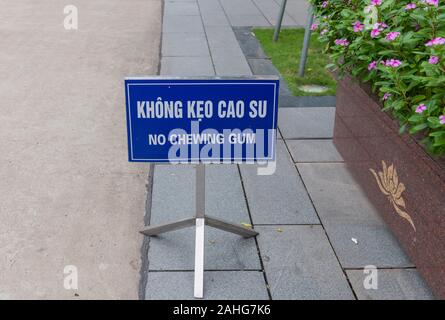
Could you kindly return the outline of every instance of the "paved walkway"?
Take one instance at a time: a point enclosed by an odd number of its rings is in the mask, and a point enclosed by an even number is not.
[[[270,26],[274,23],[279,10],[278,1],[268,0],[178,0],[172,1],[166,0],[164,9],[162,55],[161,73],[187,76],[204,75],[238,76],[252,74],[231,27],[254,26]],[[284,25],[291,26],[304,25],[307,12],[306,2],[302,0],[289,0],[288,11],[284,20]]]
[[[256,239],[246,239],[208,228],[206,232],[205,298],[211,299],[428,299],[432,297],[416,270],[365,196],[349,174],[332,141],[335,109],[323,103],[312,107],[280,108],[279,117],[280,137],[277,150],[277,171],[272,176],[258,176],[254,165],[226,165],[210,166],[207,170],[207,212],[236,223],[250,223],[261,233]],[[274,21],[278,8],[277,1],[257,0],[166,0],[164,12],[161,69],[162,75],[191,76],[211,75],[228,76],[275,73],[276,71],[255,42],[247,36],[251,33],[239,26],[270,26]],[[145,294],[145,299],[192,299],[193,292],[194,232],[189,229],[170,233],[149,240]],[[154,171],[149,215],[146,220],[153,224],[169,222],[194,215],[194,166],[156,166]],[[304,1],[290,0],[285,22],[289,25],[303,25],[307,7]],[[363,267],[373,264],[379,268],[379,290],[364,290]],[[290,96],[283,88],[282,96]]]
[[[136,299],[138,295],[141,237],[138,232],[142,225],[148,172],[147,165],[128,164],[125,121],[123,77],[130,75],[154,74],[157,70],[162,1],[158,0],[75,0],[79,13],[79,30],[68,31],[63,28],[63,8],[71,2],[58,0],[24,1],[1,1],[0,20],[0,104],[0,299]],[[73,275],[73,269],[64,269],[68,265],[74,265],[78,272],[78,290],[65,290],[63,277]]]

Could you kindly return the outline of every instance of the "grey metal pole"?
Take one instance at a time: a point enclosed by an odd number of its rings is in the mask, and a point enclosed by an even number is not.
[[[276,42],[278,39],[281,28],[283,17],[284,15],[287,2],[287,0],[282,0],[282,1],[278,17],[277,18],[277,23],[275,27],[275,30],[273,40]]]
[[[313,15],[313,8],[311,4],[308,9],[308,14],[307,23],[305,31],[303,46],[301,53],[299,68],[298,75],[299,77],[303,77],[305,72],[305,68],[307,59],[307,55],[310,41],[311,32],[311,28],[313,21],[314,16]]]

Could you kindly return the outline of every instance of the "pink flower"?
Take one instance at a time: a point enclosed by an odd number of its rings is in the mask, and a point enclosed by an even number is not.
[[[415,111],[417,113],[422,113],[427,109],[426,105],[422,103],[423,104],[418,105]]]
[[[313,23],[310,28],[313,32],[314,31],[317,30],[319,25],[317,23]]]
[[[364,8],[364,12],[367,14],[371,13],[372,10],[374,6],[373,5],[369,5]]]
[[[364,26],[360,21],[355,21],[357,22],[353,23],[353,28],[354,32],[357,32],[355,33],[362,31]]]
[[[415,3],[410,3],[406,5],[405,8],[407,10],[412,10],[416,8],[417,7]]]
[[[427,42],[427,43],[424,45],[429,47],[432,46],[441,45],[445,44],[445,38],[440,37],[436,37],[438,38],[435,38]]]
[[[439,115],[439,120],[440,124],[445,124],[445,115],[441,115],[440,117]]]
[[[388,26],[384,23],[382,22],[378,22],[373,25],[373,29],[380,29],[378,30],[382,31]]]
[[[380,30],[378,29],[372,29],[371,32],[371,38],[375,38],[380,34]]]
[[[373,71],[372,70],[376,69],[377,65],[377,61],[371,61],[373,62],[369,63],[368,68],[369,71]]]
[[[328,5],[329,4],[328,1],[324,1],[321,5],[322,8],[326,8]]]
[[[373,25],[373,29],[371,31],[371,36],[372,38],[376,38],[387,26],[386,24],[382,22],[383,23],[376,23]]]
[[[371,5],[378,6],[382,4],[382,0],[371,0]]]
[[[392,31],[394,32],[389,32],[386,37],[387,40],[389,41],[393,41],[398,37],[400,36],[400,32],[396,32]]]
[[[384,102],[385,101],[389,99],[392,95],[389,93],[385,93],[383,97]]]
[[[429,61],[429,63],[434,65],[439,63],[439,57],[437,56],[431,56],[429,59],[428,63]]]
[[[325,35],[328,31],[328,29],[323,29],[320,33],[321,35]]]
[[[425,0],[424,2],[428,4],[429,5],[433,6],[438,7],[439,1],[437,0]]]
[[[349,45],[349,41],[346,39],[336,39],[335,42],[336,45],[343,46],[345,47]]]
[[[394,59],[388,59],[390,60],[386,60],[383,64],[388,67],[396,68],[400,66],[402,64],[400,60]]]

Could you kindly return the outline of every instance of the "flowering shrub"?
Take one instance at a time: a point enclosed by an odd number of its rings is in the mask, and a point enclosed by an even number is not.
[[[422,132],[425,137],[424,142],[430,151],[437,154],[445,155],[445,0],[331,0],[325,1],[311,0],[317,20],[311,28],[319,32],[321,41],[326,42],[326,49],[331,55],[334,64],[338,69],[341,75],[346,73],[370,83],[375,91],[381,98],[385,110],[389,110],[401,123],[401,133],[408,127],[411,134]]]

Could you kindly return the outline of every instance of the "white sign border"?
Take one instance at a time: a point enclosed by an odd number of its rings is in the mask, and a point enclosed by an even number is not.
[[[200,85],[198,84],[207,85],[225,85],[229,84],[234,85],[272,85],[274,88],[274,99],[273,110],[272,127],[276,123],[275,120],[277,107],[276,106],[276,91],[277,83],[245,82],[201,82],[203,83],[196,82],[192,83],[184,82],[178,82],[170,83],[161,81],[157,83],[151,81],[161,80],[161,78],[126,78],[126,80],[137,80],[139,81],[150,80],[150,82],[127,83],[127,102],[128,122],[130,127],[128,130],[130,145],[130,161],[137,162],[162,162],[166,163],[173,162],[183,163],[201,161],[199,162],[224,161],[240,162],[245,161],[265,161],[269,160],[271,161],[275,160],[274,153],[275,155],[275,147],[276,143],[274,142],[272,144],[271,156],[264,158],[217,158],[219,159],[211,158],[193,158],[175,159],[172,161],[168,161],[165,159],[146,159],[134,158],[133,149],[131,117],[130,98],[130,86],[147,85]],[[276,132],[278,129],[276,125],[273,132],[272,141],[276,140]],[[280,80],[277,78],[261,78],[257,80]],[[189,79],[181,78],[177,78],[177,80],[194,80],[193,78]],[[222,78],[214,80],[227,80]],[[174,80],[172,79],[164,79],[167,80]]]

